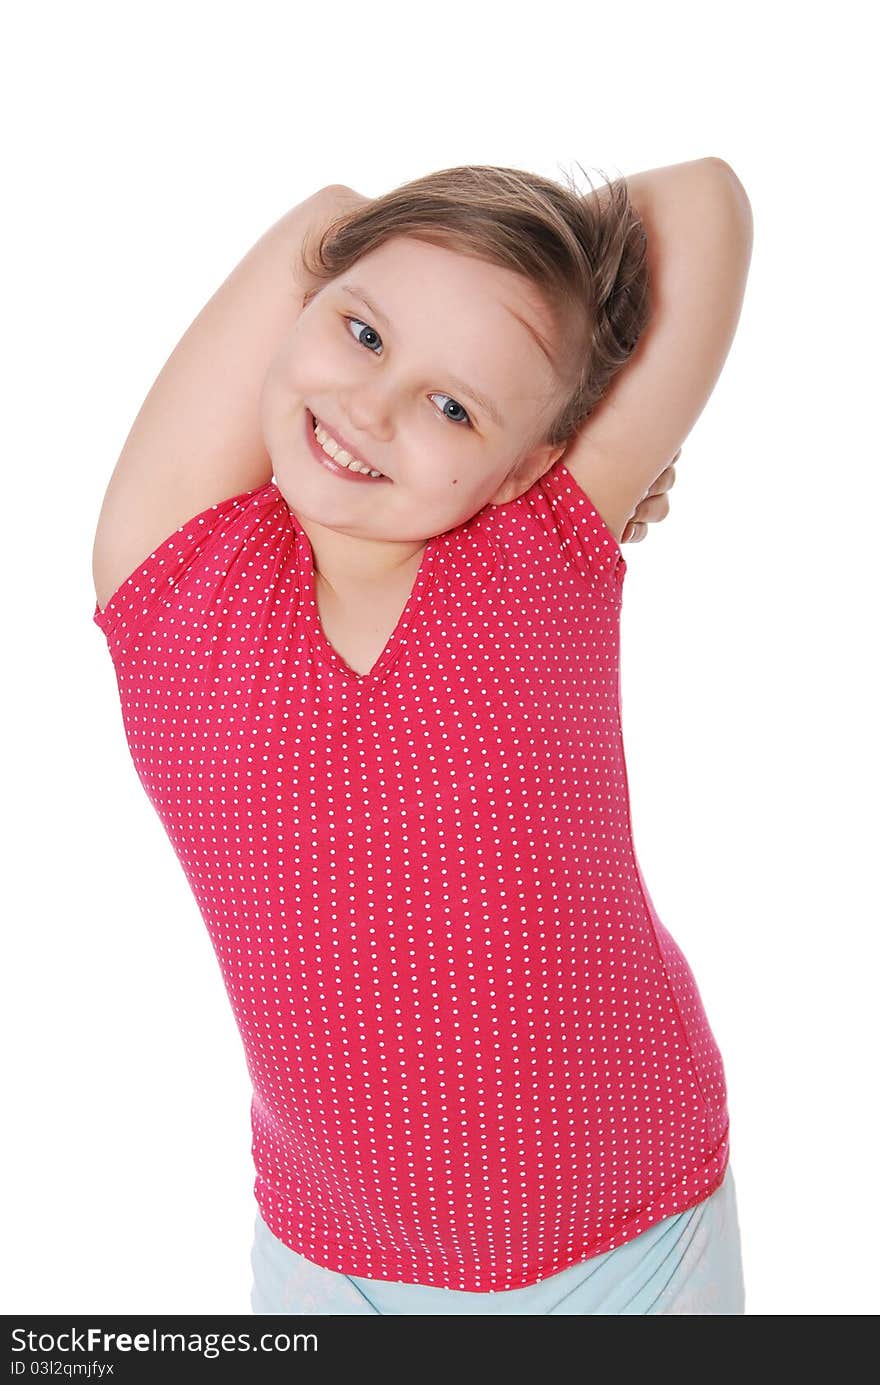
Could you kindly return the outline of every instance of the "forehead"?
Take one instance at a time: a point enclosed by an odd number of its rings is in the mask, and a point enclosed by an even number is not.
[[[436,306],[451,302],[458,307],[464,298],[473,311],[502,312],[505,308],[528,317],[538,331],[549,335],[553,330],[552,314],[538,286],[513,270],[444,245],[437,245],[409,235],[397,235],[358,260],[351,277],[362,280],[368,274],[373,284],[405,298],[399,291],[405,289],[408,294],[415,287]]]

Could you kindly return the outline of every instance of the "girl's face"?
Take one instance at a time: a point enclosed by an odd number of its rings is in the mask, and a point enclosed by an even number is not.
[[[261,421],[278,486],[292,510],[319,525],[357,537],[393,542],[425,540],[465,522],[487,503],[502,504],[524,492],[565,450],[538,443],[562,397],[553,366],[532,332],[554,349],[554,331],[549,312],[532,285],[510,271],[399,235],[369,254],[320,290],[303,310],[269,368],[261,397]],[[313,454],[312,418],[386,479],[353,480],[328,470]]]

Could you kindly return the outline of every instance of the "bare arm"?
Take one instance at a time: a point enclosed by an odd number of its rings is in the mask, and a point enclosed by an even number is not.
[[[721,159],[707,158],[627,176],[631,198],[647,232],[652,318],[629,361],[562,458],[619,539],[632,512],[678,451],[704,408],[722,370],[739,321],[752,250],[752,215],[746,192],[731,168]]]
[[[105,493],[93,546],[93,579],[100,608],[148,555],[183,523],[214,503],[269,482],[273,466],[262,439],[259,410],[260,392],[272,357],[302,310],[301,295],[309,288],[300,269],[299,252],[305,237],[315,235],[346,209],[369,200],[341,185],[328,185],[286,213],[260,237],[205,305],[172,352],[150,390],[132,426]]]

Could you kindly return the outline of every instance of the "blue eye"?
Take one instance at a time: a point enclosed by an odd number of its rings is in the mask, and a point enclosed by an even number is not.
[[[362,345],[367,344],[368,349],[372,349],[369,345],[362,340],[366,333],[381,344],[381,338],[375,330],[361,320],[347,316],[342,319],[348,324],[352,324],[361,329],[353,334],[356,340]],[[439,397],[449,401],[452,405],[464,415],[464,419],[454,418],[443,409],[443,415],[455,423],[465,422],[467,427],[473,427],[472,422],[466,410],[453,398],[444,394],[439,394]],[[438,397],[436,393],[434,397]]]
[[[345,317],[344,321],[351,324],[357,324],[363,331],[355,332],[355,337],[363,344],[360,340],[364,331],[370,333],[374,337],[381,341],[374,329],[357,319],[350,317]]]

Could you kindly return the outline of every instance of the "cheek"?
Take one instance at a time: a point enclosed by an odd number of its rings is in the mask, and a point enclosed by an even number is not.
[[[279,410],[279,402],[281,395],[281,388],[279,378],[278,358],[276,357],[270,365],[266,373],[260,393],[259,406],[260,423],[264,444],[268,449],[275,431],[275,423]]]
[[[476,479],[459,465],[450,469],[440,483],[434,485],[430,493],[430,498],[442,514],[447,524],[462,523],[469,519],[483,507],[495,488],[490,486],[485,478]]]
[[[307,397],[321,387],[328,377],[332,368],[333,352],[324,335],[300,320],[291,330],[275,358],[275,365],[279,382],[289,393]]]
[[[290,362],[280,355],[271,364],[263,382],[259,403],[259,417],[263,443],[273,460],[279,461],[299,444],[301,430],[299,422],[304,408],[304,401],[299,389],[299,382],[291,377]]]
[[[446,466],[436,465],[422,474],[421,488],[439,500],[444,500],[459,503],[473,487],[467,472],[461,465],[451,463]]]
[[[285,346],[275,356],[271,362],[264,381],[261,403],[267,414],[277,415],[284,411],[285,405],[295,397],[297,373],[296,366],[296,355]]]

